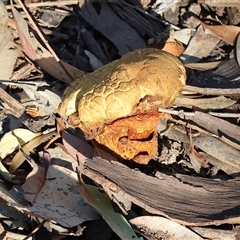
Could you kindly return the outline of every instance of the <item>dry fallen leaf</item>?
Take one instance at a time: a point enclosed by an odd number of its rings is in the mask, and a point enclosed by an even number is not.
[[[174,38],[175,39],[180,42],[185,43],[183,44],[188,45],[189,42],[192,37],[196,31],[195,29],[185,28],[183,29],[181,29],[177,31],[174,31],[172,35]]]
[[[22,150],[19,150],[13,158],[9,167],[9,172],[12,173],[26,160],[25,154],[28,155],[31,151],[42,143],[46,141],[50,138],[55,134],[55,131],[44,134],[42,134],[34,138],[22,147]]]
[[[23,211],[31,215],[36,215],[42,218],[47,219],[53,220],[65,227],[69,228],[77,226],[85,221],[95,220],[99,218],[98,214],[86,203],[79,193],[78,188],[78,181],[77,174],[73,171],[61,166],[54,165],[50,165],[47,174],[45,183],[41,189],[41,190],[38,194],[39,186],[34,187],[36,183],[36,177],[44,175],[44,171],[40,169],[33,175],[29,178],[24,186],[24,190],[25,192],[24,197],[28,200],[32,202],[38,192],[37,197],[35,201],[32,206],[25,207],[20,205],[13,205]],[[61,159],[62,161],[71,156],[62,155]],[[56,158],[53,155],[52,158]],[[38,171],[43,171],[39,173]]]
[[[190,108],[194,108],[205,110],[210,110],[223,109],[228,107],[232,105],[238,101],[227,98],[223,96],[217,96],[219,97],[201,98],[196,98],[198,99],[181,97],[176,98],[173,104],[178,106]]]
[[[232,45],[232,47],[235,43],[236,38],[240,31],[240,27],[231,25],[210,25],[206,24],[199,19],[196,20],[199,21],[204,28],[206,33],[210,33],[215,35],[222,39],[223,40],[228,44]]]
[[[219,43],[220,39],[220,38],[214,35],[210,34],[208,34],[204,31],[202,26],[200,25],[197,29],[197,30],[191,39],[186,49],[180,58],[183,62],[185,64],[193,63],[198,62],[204,57],[207,57],[217,45]],[[207,41],[207,44],[203,44],[206,43]]]
[[[102,66],[103,66],[102,62],[94,55],[90,52],[86,50],[83,52],[88,56],[89,60],[90,63],[93,69],[95,70],[101,67]]]
[[[194,169],[197,173],[200,173],[201,169],[202,168],[207,169],[209,173],[210,165],[206,162],[204,158],[194,147],[193,141],[192,138],[191,127],[190,129],[189,138],[190,148],[190,152],[189,156]]]
[[[0,3],[0,20],[1,18],[0,25],[0,65],[5,67],[1,67],[0,75],[0,79],[3,80],[9,80],[12,75],[13,71],[17,58],[20,54],[19,49],[13,41],[13,38],[12,33],[10,28],[8,28],[8,13],[6,8],[3,2],[1,0]]]
[[[8,132],[1,138],[0,143],[0,155],[1,159],[3,159],[9,154],[16,150],[19,146],[21,146],[30,141],[36,137],[37,137],[43,134],[41,133],[34,133],[29,130],[20,128],[16,129],[15,129]]]
[[[189,229],[169,219],[157,216],[143,216],[141,217],[137,217],[130,220],[130,222],[133,226],[141,231],[141,232],[146,233],[147,236],[153,239],[159,239],[186,240],[200,240],[204,239],[202,238],[197,234]]]
[[[36,62],[39,66],[51,75],[58,79],[67,83],[73,82],[72,81],[72,80],[82,76],[84,73],[63,61],[57,62],[50,52],[43,47],[37,40],[35,37],[31,37],[29,33],[27,24],[23,17],[19,13],[13,6],[12,10],[16,24],[17,31],[19,36],[26,55],[32,60]],[[66,73],[61,65],[63,65],[67,71]]]

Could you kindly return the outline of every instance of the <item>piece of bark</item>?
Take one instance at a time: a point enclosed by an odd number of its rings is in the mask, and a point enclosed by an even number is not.
[[[123,55],[132,50],[145,47],[145,44],[136,31],[120,18],[116,15],[114,11],[109,7],[108,3],[101,3],[100,13],[98,14],[91,3],[91,2],[87,1],[81,6],[81,12],[79,12],[86,21],[91,24],[94,28],[100,32],[112,42],[117,48],[119,52],[119,55]]]
[[[25,111],[25,107],[20,104],[17,100],[12,97],[1,88],[0,89],[0,99],[2,100],[2,104],[11,112],[11,114],[17,118],[20,118],[24,111]]]
[[[116,162],[110,162],[100,158],[94,158],[86,160],[84,167],[83,174],[94,180],[98,184],[107,186],[112,190],[121,194],[137,205],[143,208],[150,213],[164,216],[181,224],[192,226],[214,225],[226,223],[233,224],[240,223],[240,207],[239,203],[240,191],[240,182],[232,180],[226,181],[215,180],[197,177],[180,175],[167,175],[163,173],[159,173],[159,178],[149,176]]]

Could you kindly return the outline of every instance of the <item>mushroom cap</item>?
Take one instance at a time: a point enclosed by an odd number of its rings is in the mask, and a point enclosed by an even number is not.
[[[156,49],[146,48],[137,50],[128,53],[119,59],[107,64],[91,73],[86,74],[81,78],[74,81],[65,91],[59,109],[59,114],[68,116],[77,112],[79,120],[78,125],[85,134],[88,139],[92,139],[102,132],[105,125],[110,124],[114,121],[159,107],[164,108],[168,108],[173,102],[181,89],[186,82],[186,72],[182,63],[178,58],[167,52]]]

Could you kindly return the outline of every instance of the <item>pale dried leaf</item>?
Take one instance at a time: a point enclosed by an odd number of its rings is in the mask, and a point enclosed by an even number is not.
[[[9,173],[9,172],[6,168],[2,163],[1,161],[0,163],[0,172],[3,178],[13,184],[21,184],[25,181],[24,180],[16,178],[16,175]]]
[[[78,188],[78,180],[77,175],[75,172],[60,166],[55,165],[51,165],[48,170],[46,179],[45,183],[37,197],[33,205],[28,207],[24,207],[19,205],[17,206],[19,209],[27,212],[31,215],[36,215],[45,219],[50,219],[55,221],[61,225],[70,228],[78,225],[86,221],[94,220],[98,218],[98,214],[88,205],[86,203],[79,193]],[[34,189],[35,183],[35,179],[33,175],[24,186],[25,195],[24,195],[26,199],[31,201],[33,199],[32,195],[36,195],[38,188]]]
[[[84,51],[85,53],[88,57],[91,65],[94,70],[95,70],[101,67],[102,65],[103,67],[103,65],[99,59],[94,55],[90,52],[86,50]]]
[[[215,157],[208,154],[204,152],[201,152],[201,154],[208,163],[212,164],[215,168],[215,169],[224,171],[226,173],[230,174],[234,172],[235,172],[235,166],[228,164],[224,161],[223,161],[220,159],[215,158]]]
[[[12,173],[26,160],[25,154],[28,155],[31,151],[42,143],[46,141],[50,138],[56,133],[54,132],[50,132],[46,134],[42,134],[34,138],[22,147],[22,152],[20,149],[13,158],[10,166],[9,167],[9,172]],[[23,153],[24,151],[24,155]]]
[[[25,240],[27,238],[28,240],[32,240],[33,238],[32,236],[28,236],[23,234],[15,233],[11,231],[7,231],[5,236],[4,236],[3,240]]]
[[[65,17],[69,16],[70,14],[70,12],[63,9],[58,9],[56,8],[55,10],[49,9],[45,9],[41,8],[39,9],[40,13],[40,17],[38,20],[41,26],[43,26],[49,28],[54,28],[58,27]]]
[[[194,29],[184,28],[186,29],[177,30],[179,31],[174,31],[173,36],[176,40],[181,42],[185,44],[185,45],[189,45],[188,44],[193,35],[195,34],[196,30]]]
[[[25,197],[29,202],[34,203],[37,198],[37,196],[43,185],[45,181],[45,168],[33,163],[33,169],[28,175],[25,182],[21,187],[25,194]]]
[[[21,146],[34,138],[41,135],[41,133],[34,133],[29,130],[20,128],[16,129],[15,129],[8,132],[1,138],[0,143],[0,158],[4,159],[6,156],[14,151],[20,146]]]
[[[142,231],[146,233],[149,233],[149,237],[153,237],[155,239],[161,239],[182,240],[203,240],[200,236],[189,229],[175,222],[165,218],[156,216],[140,216],[142,217],[137,217],[130,220],[130,222],[133,226]]]
[[[191,39],[185,51],[180,58],[183,62],[185,64],[191,63],[198,62],[204,57],[207,57],[215,47],[216,47],[220,40],[218,37],[210,34],[206,34],[204,31],[202,26],[199,26],[196,32],[192,38]],[[209,44],[202,44],[206,42]]]
[[[54,112],[57,112],[58,107],[61,101],[61,97],[54,92],[46,88],[45,88],[42,90],[39,89],[34,86],[28,85],[26,84],[22,84],[21,86],[29,97],[33,100],[37,100],[39,105],[44,109],[46,113],[50,115],[51,114]]]
[[[157,14],[162,14],[167,11],[171,9],[172,9],[173,12],[178,5],[177,4],[181,2],[181,0],[169,1],[158,1],[160,0],[156,1],[152,7],[153,7],[153,8]]]
[[[215,62],[211,62],[197,63],[193,63],[185,64],[185,67],[196,70],[205,71],[213,69],[218,67],[217,66],[222,62],[220,61],[213,61]]]

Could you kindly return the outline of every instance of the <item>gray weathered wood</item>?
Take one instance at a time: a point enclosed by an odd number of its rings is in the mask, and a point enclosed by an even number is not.
[[[232,180],[227,181],[215,180],[193,176],[178,175],[167,175],[163,173],[158,173],[158,178],[149,176],[119,163],[106,161],[100,158],[94,158],[86,161],[83,173],[99,184],[107,186],[116,192],[121,193],[127,198],[147,211],[153,214],[162,215],[174,220],[179,223],[191,226],[200,226],[225,223],[240,223],[240,206],[239,202],[240,196],[240,182]]]

